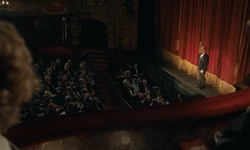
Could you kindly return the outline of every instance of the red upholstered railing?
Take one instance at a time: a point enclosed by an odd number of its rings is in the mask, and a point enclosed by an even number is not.
[[[159,107],[141,109],[119,110],[114,110],[102,112],[86,114],[70,115],[62,116],[55,118],[50,118],[42,120],[38,120],[31,123],[24,124],[14,127],[10,129],[6,136],[12,141],[21,147],[25,147],[55,139],[71,136],[99,131],[126,129],[138,127],[145,127],[150,124],[165,123],[176,123],[184,121],[192,121],[200,119],[217,117],[235,112],[244,111],[250,104],[250,88],[243,90],[233,93],[205,99],[201,99],[183,103]]]

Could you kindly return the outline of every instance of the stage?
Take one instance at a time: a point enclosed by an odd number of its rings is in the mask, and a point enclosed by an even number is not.
[[[188,74],[184,71],[179,69],[175,66],[169,62],[159,62],[159,58],[151,57],[154,55],[141,55],[141,65],[148,68],[148,70],[153,70],[153,71],[149,71],[148,74],[149,75],[154,71],[157,72],[162,75],[162,77],[168,78],[169,81],[170,79],[173,85],[176,89],[181,91],[182,93],[186,93],[187,95],[192,96],[199,98],[207,98],[216,96],[220,95],[219,91],[213,87],[206,85],[204,89],[200,89],[194,86],[194,85],[198,83],[198,80],[194,77]]]
[[[165,72],[169,74],[175,78],[175,79],[179,81],[178,84],[179,87],[188,91],[193,95],[202,95],[207,98],[210,97],[217,96],[221,94],[214,88],[210,86],[206,85],[204,89],[200,89],[194,86],[194,85],[198,83],[198,80],[194,77],[188,74],[181,70],[180,70],[173,65],[169,63],[170,64],[164,64],[164,66],[161,66],[161,69]]]

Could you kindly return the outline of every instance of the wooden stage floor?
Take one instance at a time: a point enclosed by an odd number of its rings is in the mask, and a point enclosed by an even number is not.
[[[187,90],[194,95],[196,95],[200,94],[206,97],[212,97],[220,95],[220,93],[214,88],[210,86],[206,85],[204,89],[200,89],[194,86],[194,85],[198,83],[198,80],[194,77],[181,70],[180,70],[171,64],[163,65],[165,66],[161,66],[161,69],[169,74],[175,78],[179,81],[179,86]]]

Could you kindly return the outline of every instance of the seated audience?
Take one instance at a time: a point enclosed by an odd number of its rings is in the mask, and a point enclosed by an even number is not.
[[[121,84],[115,84],[119,86],[124,86],[121,91],[122,91],[122,96],[133,108],[136,107],[159,106],[164,105],[166,105],[170,103],[165,99],[166,95],[166,93],[162,94],[159,85],[152,84],[154,83],[154,79],[150,80],[151,82],[148,81],[148,77],[143,74],[142,70],[139,68],[137,63],[136,62],[132,68],[127,62],[127,66],[129,66],[130,70],[129,72],[127,67],[123,68],[120,68],[120,72],[114,74],[119,80]],[[141,93],[142,94],[144,95],[142,97]],[[151,86],[151,84],[153,85],[155,86]],[[140,93],[139,95],[137,94]]]
[[[96,110],[104,110],[105,108],[102,103],[100,99],[99,88],[96,82],[96,78],[93,73],[89,76],[90,72],[84,60],[79,63],[80,69],[73,65],[77,63],[69,59],[63,64],[60,58],[59,58],[54,61],[51,61],[46,64],[50,65],[46,68],[46,65],[43,65],[44,69],[42,73],[41,80],[42,83],[40,89],[40,94],[34,92],[32,100],[28,106],[28,108],[23,108],[23,113],[21,118],[21,122],[30,121],[39,118],[43,117],[63,115]],[[34,64],[35,71],[38,71],[39,67],[39,64]],[[30,114],[36,113],[36,115],[27,115],[27,112],[33,112]],[[52,83],[52,75],[54,81]],[[38,61],[43,62],[43,59]],[[26,118],[30,116],[32,118]]]

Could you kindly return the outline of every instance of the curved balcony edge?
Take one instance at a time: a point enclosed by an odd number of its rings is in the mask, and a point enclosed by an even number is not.
[[[208,118],[212,118],[243,111],[250,105],[250,98],[249,96],[250,88],[238,91],[234,93],[208,98],[195,100],[188,102],[158,107],[137,109],[121,110],[113,110],[101,112],[82,114],[60,116],[55,118],[49,118],[38,120],[32,122],[19,125],[13,127],[5,134],[7,138],[22,148],[23,147],[31,146],[37,144],[51,140],[72,136],[78,136],[78,135],[104,131],[128,129],[140,127],[144,127],[160,123],[175,123],[187,121],[191,121]]]

